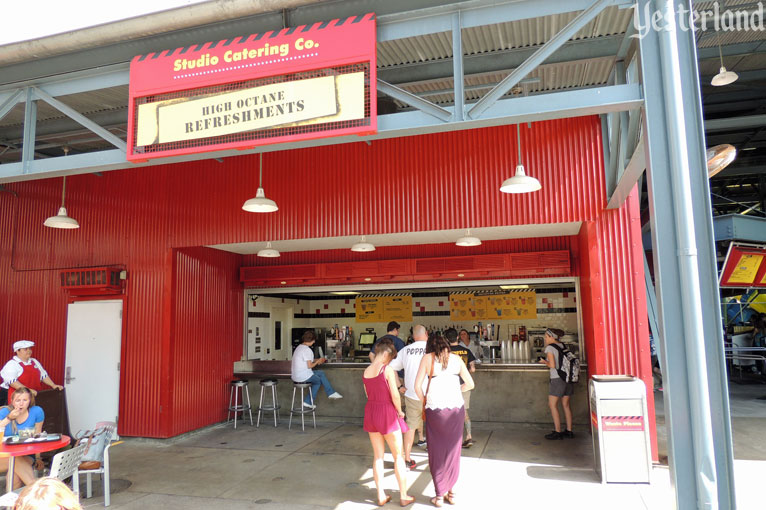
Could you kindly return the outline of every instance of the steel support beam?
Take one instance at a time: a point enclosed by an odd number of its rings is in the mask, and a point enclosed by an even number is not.
[[[35,151],[35,134],[37,114],[37,105],[34,99],[34,94],[31,87],[26,87],[25,92],[24,136],[23,136],[22,159],[21,163],[22,169],[22,174],[29,174],[34,159]]]
[[[643,137],[639,142],[623,172],[619,177],[613,191],[608,196],[608,209],[618,209],[625,201],[643,173],[646,168],[645,150]]]
[[[452,116],[451,112],[433,103],[407,91],[378,79],[377,82],[377,90],[393,98],[412,106],[425,113],[445,122],[449,122]]]
[[[620,48],[623,37],[613,35],[590,39],[568,41],[546,60],[545,64],[565,63],[604,58],[614,58]],[[464,75],[491,73],[509,72],[520,65],[531,56],[540,46],[495,51],[486,54],[464,55],[463,59]],[[452,76],[454,63],[451,58],[445,58],[437,61],[393,66],[378,70],[378,77],[393,84],[424,82],[448,78]]]
[[[755,115],[734,117],[706,120],[704,124],[705,132],[711,132],[733,130],[741,130],[754,128],[758,128],[766,126],[766,114],[759,115]]]
[[[541,17],[584,10],[592,5],[593,0],[568,0],[564,2],[556,0],[515,0],[500,2],[489,0],[482,0],[475,2],[446,6],[381,16],[378,22],[378,42],[436,33],[451,31],[451,15],[459,9],[462,13],[462,27],[467,28]],[[607,5],[629,7],[634,2],[627,0],[607,0]]]
[[[378,116],[378,134],[366,137],[354,136],[336,137],[273,145],[247,151],[232,150],[170,158],[162,158],[142,164],[134,164],[126,161],[124,152],[113,150],[32,161],[29,175],[23,175],[20,163],[0,164],[0,183],[127,168],[229,157],[260,152],[281,151],[308,147],[360,142],[372,140],[520,123],[608,113],[617,111],[640,109],[644,103],[639,85],[620,85],[568,91],[506,99],[499,101],[479,119],[446,122],[420,111],[414,111]],[[452,118],[453,108],[445,108]]]
[[[0,119],[4,118],[16,105],[17,103],[25,100],[25,93],[23,89],[18,89],[8,94],[8,96],[4,101],[0,101]]]
[[[650,30],[639,42],[645,97],[646,151],[651,231],[659,317],[661,365],[664,369],[664,398],[667,421],[669,461],[677,509],[735,509],[733,461],[726,372],[724,360],[721,318],[709,188],[705,162],[705,146],[694,32],[677,30],[675,24],[677,7],[691,9],[690,0],[638,0],[638,15],[642,26],[650,26],[644,15],[659,12],[667,22],[663,31]]]
[[[127,152],[127,143],[118,137],[89,119],[69,106],[56,99],[39,89],[31,88],[34,92],[35,96],[49,104],[97,135],[123,151]]]
[[[597,0],[579,14],[551,39],[542,46],[530,57],[477,102],[468,112],[468,117],[477,118],[494,103],[508,92],[522,79],[534,69],[541,64],[554,52],[601,12],[607,5],[612,4],[611,0]]]
[[[463,63],[462,31],[461,27],[461,14],[459,11],[453,15],[452,22],[452,38],[453,60],[454,109],[454,120],[459,121],[464,121],[464,86]]]

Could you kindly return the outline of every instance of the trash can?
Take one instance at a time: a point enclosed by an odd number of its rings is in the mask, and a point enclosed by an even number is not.
[[[646,392],[645,384],[640,379],[630,376],[603,376],[595,375],[590,379],[589,388],[592,432],[596,472],[600,474],[603,483],[650,483],[651,463],[651,450],[649,430],[647,419]]]

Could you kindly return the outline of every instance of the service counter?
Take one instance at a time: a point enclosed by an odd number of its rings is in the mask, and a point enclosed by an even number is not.
[[[552,423],[547,401],[549,373],[546,367],[533,363],[488,362],[477,365],[474,375],[475,387],[471,397],[471,406],[469,411],[472,421],[505,422],[548,424]],[[337,418],[362,419],[366,402],[361,375],[370,362],[362,359],[348,359],[327,363],[321,366],[334,388],[345,397],[339,400],[328,400],[321,388],[318,397],[317,415]],[[260,392],[259,380],[266,377],[275,377],[279,378],[278,393],[283,416],[288,416],[293,385],[289,377],[289,361],[244,361],[235,364],[234,376],[249,379],[249,389],[253,407],[257,409]],[[589,415],[587,395],[587,367],[583,364],[580,375],[581,381],[575,385],[575,393],[570,402],[575,424],[589,424]]]

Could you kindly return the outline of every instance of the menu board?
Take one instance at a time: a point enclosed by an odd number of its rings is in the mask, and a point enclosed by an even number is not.
[[[475,320],[521,320],[537,318],[536,297],[536,291],[528,291],[499,294],[476,295],[472,293],[456,293],[450,294],[450,320],[454,321]]]
[[[356,322],[365,322],[369,323],[374,322],[384,322],[383,315],[383,297],[374,297],[364,296],[355,298],[355,308]]]
[[[764,256],[763,255],[749,254],[742,254],[734,269],[728,279],[728,283],[744,283],[748,284],[754,282]]]
[[[411,295],[398,295],[396,296],[360,296],[355,299],[355,313],[357,322],[372,323],[393,321],[412,322],[412,299]]]
[[[384,320],[381,322],[395,321],[410,322],[413,320],[412,305],[412,295],[407,295],[405,296],[387,296],[383,298],[384,313],[383,311]]]

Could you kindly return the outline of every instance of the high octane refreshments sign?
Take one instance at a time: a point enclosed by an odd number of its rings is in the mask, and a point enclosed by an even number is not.
[[[135,57],[131,63],[130,88],[129,143],[128,160],[138,161],[161,157],[218,150],[251,148],[258,145],[349,134],[367,134],[376,132],[375,73],[375,18],[372,13],[362,16],[271,32]]]

